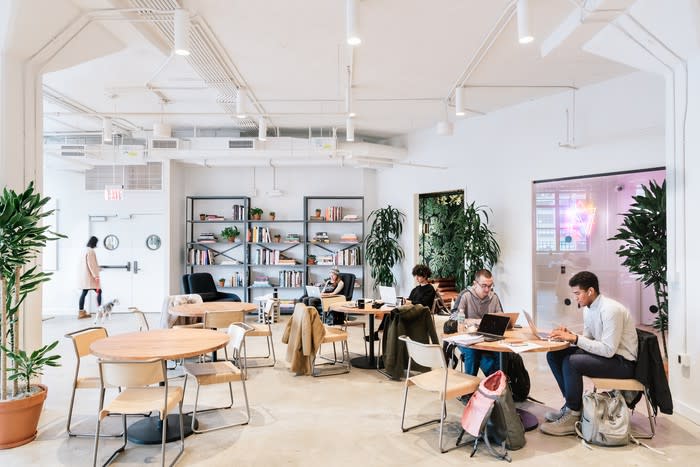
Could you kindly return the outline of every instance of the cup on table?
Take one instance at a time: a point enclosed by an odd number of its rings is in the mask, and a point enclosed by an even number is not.
[[[357,308],[362,308],[362,310],[365,306],[365,300],[361,298],[359,299],[357,299]]]
[[[396,296],[397,304],[401,306],[406,304],[406,298],[401,296]]]

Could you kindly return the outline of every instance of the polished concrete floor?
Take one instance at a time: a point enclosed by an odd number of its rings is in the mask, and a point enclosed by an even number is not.
[[[275,368],[250,369],[247,385],[252,417],[249,425],[187,437],[181,465],[222,466],[331,465],[356,466],[415,465],[463,465],[470,462],[504,465],[481,448],[471,460],[468,447],[442,454],[437,449],[437,424],[405,433],[401,433],[400,422],[403,382],[389,380],[377,371],[354,369],[348,374],[318,378],[292,375],[285,360],[286,346],[279,341],[287,318],[283,315],[282,322],[274,326],[278,362]],[[527,446],[511,453],[514,463],[533,466],[556,465],[698,465],[700,427],[678,415],[661,415],[658,420],[657,436],[648,444],[664,453],[633,445],[617,448],[586,447],[574,437],[552,438],[535,431],[526,433]],[[60,339],[63,367],[47,370],[44,381],[49,387],[49,394],[40,423],[37,440],[25,446],[0,452],[0,466],[42,465],[91,465],[93,439],[67,437],[65,427],[72,375],[75,362],[70,342],[62,337],[65,333],[92,324],[66,317],[57,317],[44,322],[45,341]],[[532,380],[532,396],[544,402],[546,406],[529,402],[522,405],[540,418],[549,407],[560,407],[562,401],[542,354],[529,354],[524,357]],[[97,403],[97,390],[80,390],[74,418],[78,429],[89,430],[93,428]],[[117,464],[139,465],[159,462],[159,447],[129,444]],[[418,390],[409,408],[411,421],[438,415],[439,405],[431,396]],[[137,325],[132,315],[117,315],[105,324],[111,334],[136,330]],[[448,439],[455,440],[463,407],[456,399],[448,402]],[[243,413],[235,407],[227,411],[211,413],[201,417],[202,425],[236,420]],[[202,394],[208,404],[222,404],[227,398],[226,386],[204,387]],[[360,328],[351,329],[350,352],[363,352]],[[103,463],[120,440],[104,440],[97,460]],[[188,384],[184,408],[191,409],[194,396],[193,385]],[[105,431],[119,431],[118,418],[107,420]],[[256,338],[249,343],[249,352],[260,350],[264,339]],[[634,426],[645,427],[643,413],[634,414]],[[171,459],[178,445],[170,444],[165,454]],[[234,386],[234,395],[240,403],[240,386]],[[158,323],[158,315],[148,315],[150,323]],[[92,362],[83,369],[96,370]]]

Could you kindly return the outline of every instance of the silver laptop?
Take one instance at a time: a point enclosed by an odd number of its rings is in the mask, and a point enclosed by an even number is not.
[[[316,286],[308,285],[304,288],[306,288],[306,292],[308,297],[322,298],[321,297],[321,290],[319,286]]]
[[[548,340],[551,332],[538,331],[534,320],[530,313],[524,310],[522,311],[525,316],[529,326],[532,334],[538,339],[544,340]]]
[[[387,305],[397,305],[397,296],[394,287],[384,286],[379,286],[379,291],[381,300]]]

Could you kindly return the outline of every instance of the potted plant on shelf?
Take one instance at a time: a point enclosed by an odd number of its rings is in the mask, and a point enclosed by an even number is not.
[[[250,211],[250,218],[253,220],[260,220],[263,213],[263,210],[260,208],[251,208]]]
[[[223,278],[219,278],[218,280],[220,287],[224,287],[225,285],[225,279]]]
[[[270,211],[272,212],[269,212],[270,220],[273,221],[274,221],[276,217],[276,213],[274,211]]]
[[[280,243],[281,241],[281,234],[275,234],[273,237],[274,244],[275,243]]]
[[[665,179],[661,185],[651,180],[648,187],[642,186],[643,194],[632,197],[634,201],[630,207],[629,211],[623,215],[623,220],[617,234],[609,239],[623,241],[615,252],[619,257],[624,258],[622,265],[627,267],[632,274],[637,275],[645,287],[653,286],[657,305],[650,307],[650,312],[657,314],[653,325],[661,335],[664,353],[664,357],[668,359],[666,336],[668,328],[668,303],[667,258],[666,203],[666,186]]]
[[[370,213],[369,219],[373,219],[370,231],[364,240],[366,248],[365,255],[366,260],[370,267],[370,274],[374,281],[374,288],[380,285],[387,286],[393,286],[396,282],[391,268],[404,259],[404,252],[399,243],[399,238],[402,233],[405,214],[389,205],[385,208],[376,209]]]
[[[57,341],[30,352],[20,348],[19,337],[21,306],[29,294],[37,290],[40,284],[50,279],[50,273],[41,272],[36,265],[29,266],[48,241],[66,237],[49,231],[49,226],[39,226],[42,220],[54,211],[41,212],[50,198],[41,198],[40,194],[35,193],[33,181],[24,192],[20,193],[5,188],[0,199],[0,448],[10,448],[28,443],[36,437],[36,429],[47,393],[47,387],[40,384],[31,385],[31,379],[42,374],[44,366],[58,366],[59,355],[47,355],[58,345]]]
[[[199,215],[200,221],[205,221],[207,217],[207,215],[203,213],[200,213]]]
[[[221,236],[228,239],[229,242],[235,242],[236,238],[240,235],[240,233],[239,229],[235,226],[231,227],[230,226],[225,228],[221,231]]]

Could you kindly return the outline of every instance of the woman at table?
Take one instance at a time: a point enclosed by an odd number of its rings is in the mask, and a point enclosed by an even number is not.
[[[305,294],[302,298],[302,302],[307,305],[316,307],[319,311],[319,313],[322,313],[321,304],[321,299],[322,298],[330,297],[340,295],[345,286],[344,282],[340,279],[340,272],[338,268],[332,268],[329,273],[329,277],[325,282],[321,288],[321,298],[318,297],[309,297]],[[329,315],[333,318],[333,324],[342,324],[345,315],[342,313],[331,312]]]
[[[98,263],[95,251],[98,241],[98,237],[91,236],[87,243],[86,248],[83,252],[81,258],[79,281],[79,287],[82,291],[79,301],[78,319],[90,318],[90,314],[84,309],[85,299],[89,290],[95,290],[97,295],[97,305],[101,307],[102,297],[102,291],[100,283],[100,267]]]

